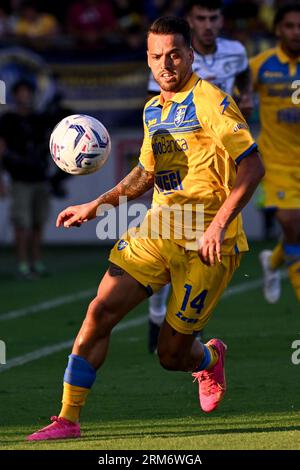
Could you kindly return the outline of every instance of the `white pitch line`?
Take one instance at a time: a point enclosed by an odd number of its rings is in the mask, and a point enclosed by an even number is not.
[[[258,278],[260,279],[248,280],[235,286],[226,288],[225,292],[224,293],[221,298],[221,300],[228,297],[253,290],[262,286],[263,284],[263,278]],[[288,273],[284,270],[281,271],[281,276],[282,280],[288,278]]]
[[[225,291],[221,298],[222,299],[229,297],[252,290],[253,290],[261,286],[262,286],[263,281],[260,277],[260,279],[257,279],[245,282],[232,287],[228,287]]]
[[[8,370],[40,359],[61,351],[65,349],[69,348],[73,345],[74,339],[62,342],[36,350],[21,356],[16,357],[10,360],[4,365],[0,365],[0,373]],[[113,333],[129,329],[142,324],[146,322],[148,318],[147,316],[143,316],[138,318],[126,321],[123,323],[121,323],[114,328]]]
[[[90,289],[64,296],[55,298],[47,301],[36,304],[20,309],[13,310],[0,315],[0,321],[8,320],[12,320],[21,317],[27,316],[31,314],[38,313],[67,304],[74,303],[75,301],[84,299],[90,296],[95,295],[96,291],[96,288]]]

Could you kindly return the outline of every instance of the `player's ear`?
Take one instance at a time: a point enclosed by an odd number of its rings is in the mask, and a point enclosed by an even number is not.
[[[147,49],[147,59],[148,67],[151,68],[150,66],[149,59],[149,52]]]

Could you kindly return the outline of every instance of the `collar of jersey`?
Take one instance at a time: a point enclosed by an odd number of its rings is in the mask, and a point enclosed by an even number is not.
[[[300,55],[297,57],[293,59],[286,54],[283,50],[279,44],[276,49],[276,52],[278,57],[280,61],[280,62],[285,63],[296,62],[300,60]]]
[[[170,101],[178,103],[182,103],[186,98],[191,91],[199,80],[199,77],[194,73],[192,73],[191,77],[182,89],[182,90],[175,94],[171,99],[166,101]],[[165,102],[163,99],[162,95],[160,94],[157,101],[156,102],[151,105],[153,106],[163,106]]]

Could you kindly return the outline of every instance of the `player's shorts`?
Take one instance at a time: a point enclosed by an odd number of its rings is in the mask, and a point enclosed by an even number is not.
[[[266,165],[266,173],[262,183],[261,205],[266,208],[291,209],[300,209],[300,169],[287,166],[270,166]]]
[[[14,225],[19,228],[30,229],[41,229],[49,217],[50,195],[49,188],[47,182],[25,182],[13,181],[11,187],[11,219]]]
[[[125,237],[117,242],[111,251],[109,260],[123,269],[145,287],[150,295],[156,292],[166,284],[171,283],[172,291],[167,307],[166,320],[176,331],[185,334],[192,334],[204,328],[212,314],[213,309],[224,291],[240,262],[241,254],[223,255],[222,263],[216,262],[215,266],[206,266],[200,259],[196,251],[188,251],[171,240],[129,237],[128,232]]]

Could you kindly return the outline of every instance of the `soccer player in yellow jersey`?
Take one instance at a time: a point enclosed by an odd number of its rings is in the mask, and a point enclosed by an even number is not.
[[[222,0],[189,0],[186,4],[185,11],[192,33],[192,43],[194,58],[192,69],[198,76],[214,84],[231,96],[235,87],[239,93],[239,107],[245,117],[250,116],[253,106],[251,77],[246,50],[240,42],[219,37],[223,25]],[[149,298],[149,319],[148,348],[150,353],[156,352],[160,327],[163,322],[166,312],[170,285],[166,285],[159,291]],[[161,93],[159,85],[154,79],[151,72],[148,84],[148,99]]]
[[[117,206],[122,195],[131,200],[155,186],[153,206],[140,228],[124,235],[111,251],[109,268],[101,281],[96,297],[89,305],[86,317],[75,341],[64,376],[63,405],[59,417],[52,417],[52,424],[28,437],[29,440],[59,439],[80,436],[79,415],[87,395],[106,356],[112,329],[131,309],[170,281],[173,289],[159,339],[158,354],[162,366],[168,370],[192,372],[199,383],[199,395],[201,408],[207,412],[214,410],[224,396],[226,387],[224,371],[225,344],[220,339],[211,339],[206,345],[199,342],[194,336],[208,321],[219,298],[239,264],[241,253],[247,250],[247,242],[242,226],[240,211],[249,200],[265,172],[256,147],[245,121],[231,97],[211,84],[202,80],[192,72],[193,52],[190,45],[190,30],[187,21],[174,17],[164,17],[155,21],[148,32],[148,61],[154,76],[161,86],[161,94],[146,104],[144,112],[144,136],[139,165],[113,189],[86,204],[69,207],[59,214],[56,225],[67,227],[76,226],[94,218],[101,205],[107,203]],[[198,235],[197,216],[202,204],[204,215],[204,231]],[[158,217],[163,224],[151,224],[150,237],[145,224]],[[180,215],[187,215],[187,223],[180,224]],[[172,208],[173,214],[168,223],[168,216]]]
[[[261,133],[259,139],[259,144],[266,170],[266,174],[263,181],[264,203],[265,208],[276,208],[276,215],[283,231],[283,239],[272,252],[265,249],[260,255],[264,276],[264,293],[268,302],[273,303],[277,302],[280,296],[280,266],[286,263],[288,267],[289,277],[300,302],[300,118],[299,89],[300,71],[300,4],[282,6],[278,11],[274,19],[275,29],[279,42],[277,47],[259,54],[250,61],[255,88],[259,94],[260,106]]]

